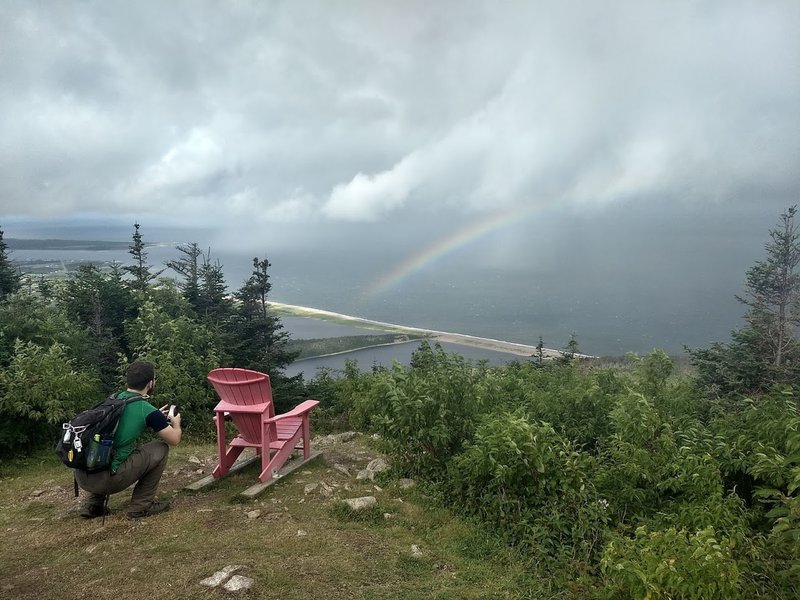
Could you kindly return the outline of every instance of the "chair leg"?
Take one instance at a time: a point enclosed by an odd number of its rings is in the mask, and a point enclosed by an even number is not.
[[[212,472],[213,478],[219,478],[227,474],[234,463],[243,450],[241,447],[234,447],[226,449],[226,440],[224,416],[218,413],[214,418],[216,424],[218,443],[218,456],[219,460],[218,464]]]
[[[216,478],[220,478],[228,473],[238,457],[240,456],[244,449],[243,447],[231,447],[221,456],[218,464],[212,472],[212,476]]]
[[[310,420],[308,415],[305,415],[303,419],[302,425],[303,453],[304,459],[308,459],[311,453],[310,440]]]
[[[270,471],[270,461],[271,457],[270,444],[270,424],[262,421],[261,432],[261,439],[262,445],[258,451],[261,456],[261,462],[262,476],[265,473]],[[262,483],[265,480],[261,479]]]
[[[299,434],[290,440],[287,440],[277,452],[272,457],[272,459],[265,464],[262,456],[262,471],[258,479],[263,483],[265,483],[273,478],[273,471],[277,471],[281,468],[292,453],[299,438]]]

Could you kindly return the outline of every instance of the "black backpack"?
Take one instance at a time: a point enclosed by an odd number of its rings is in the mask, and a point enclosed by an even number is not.
[[[143,399],[138,395],[124,400],[116,398],[118,394],[113,394],[95,406],[78,414],[70,421],[62,425],[63,433],[56,445],[55,452],[61,461],[68,467],[92,473],[108,469],[111,463],[113,440],[121,414],[128,403]]]

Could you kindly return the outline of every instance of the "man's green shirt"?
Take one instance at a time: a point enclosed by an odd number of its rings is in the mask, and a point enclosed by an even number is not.
[[[135,443],[147,427],[146,419],[149,414],[158,410],[143,397],[141,401],[132,401],[125,407],[119,421],[114,438],[114,454],[111,466],[111,471],[113,474],[128,457],[135,448]],[[140,394],[123,390],[117,397],[123,400],[134,397]]]

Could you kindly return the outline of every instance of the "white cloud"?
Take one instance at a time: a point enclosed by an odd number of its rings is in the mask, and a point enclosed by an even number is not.
[[[323,212],[330,217],[356,221],[361,220],[371,221],[383,216],[403,205],[412,191],[422,181],[421,160],[413,154],[406,157],[391,169],[374,175],[356,174],[349,183],[335,186],[328,201],[323,208]]]
[[[619,200],[655,197],[677,202],[689,189],[698,201],[723,199],[755,186],[771,194],[797,195],[800,115],[800,5],[793,2],[671,3],[669,7],[631,1],[594,9],[581,2],[535,3],[346,3],[333,9],[323,2],[264,7],[258,3],[205,4],[140,2],[123,8],[83,3],[61,9],[12,0],[0,7],[0,216],[139,210],[174,216],[190,213],[209,220],[248,215],[269,221],[396,221],[398,214],[423,210],[436,219],[530,202],[565,203],[602,207]]]
[[[160,201],[172,194],[184,194],[188,190],[202,190],[209,180],[223,175],[230,170],[230,159],[219,144],[209,132],[201,129],[195,129],[189,133],[188,138],[171,147],[158,161],[144,168],[143,172],[137,176],[127,190],[121,192],[136,199],[156,199]]]

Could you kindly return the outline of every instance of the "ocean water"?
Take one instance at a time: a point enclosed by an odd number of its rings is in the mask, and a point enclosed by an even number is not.
[[[413,352],[419,347],[422,342],[418,340],[389,346],[378,346],[330,356],[314,358],[297,361],[284,370],[287,375],[292,376],[302,373],[305,380],[311,379],[323,368],[341,372],[344,368],[346,360],[351,360],[356,362],[360,370],[368,370],[375,366],[390,367],[395,362],[405,365],[409,365]],[[484,361],[492,365],[501,365],[514,360],[526,360],[518,355],[481,349],[459,344],[441,343],[442,349],[448,353],[455,353],[473,362]]]
[[[377,292],[376,283],[414,249],[388,244],[349,248],[331,242],[331,252],[303,249],[302,245],[269,253],[272,301],[303,305],[395,324],[494,338],[535,346],[541,336],[546,348],[563,349],[574,333],[582,352],[595,355],[618,355],[627,352],[647,353],[658,347],[672,354],[682,354],[684,346],[699,347],[729,339],[730,331],[740,326],[743,309],[733,295],[741,293],[745,270],[757,256],[760,242],[744,244],[735,236],[712,238],[712,246],[699,244],[701,223],[689,231],[670,232],[671,243],[649,239],[646,232],[619,237],[612,231],[584,223],[572,242],[544,242],[538,238],[511,247],[501,256],[492,250],[499,240],[488,239],[494,246],[476,244],[436,260]],[[127,263],[130,257],[126,251],[68,251],[12,250],[11,259],[54,259]],[[230,291],[236,290],[251,273],[254,252],[212,250],[211,259],[221,262]],[[156,269],[179,256],[175,242],[148,248],[149,263]],[[68,237],[72,239],[130,239],[128,230],[111,236],[94,227],[68,235],[53,233],[29,237]],[[174,240],[203,238],[177,231],[150,233],[149,239]],[[298,324],[286,328],[295,337],[313,337],[306,327]],[[8,228],[5,238],[26,237]]]

